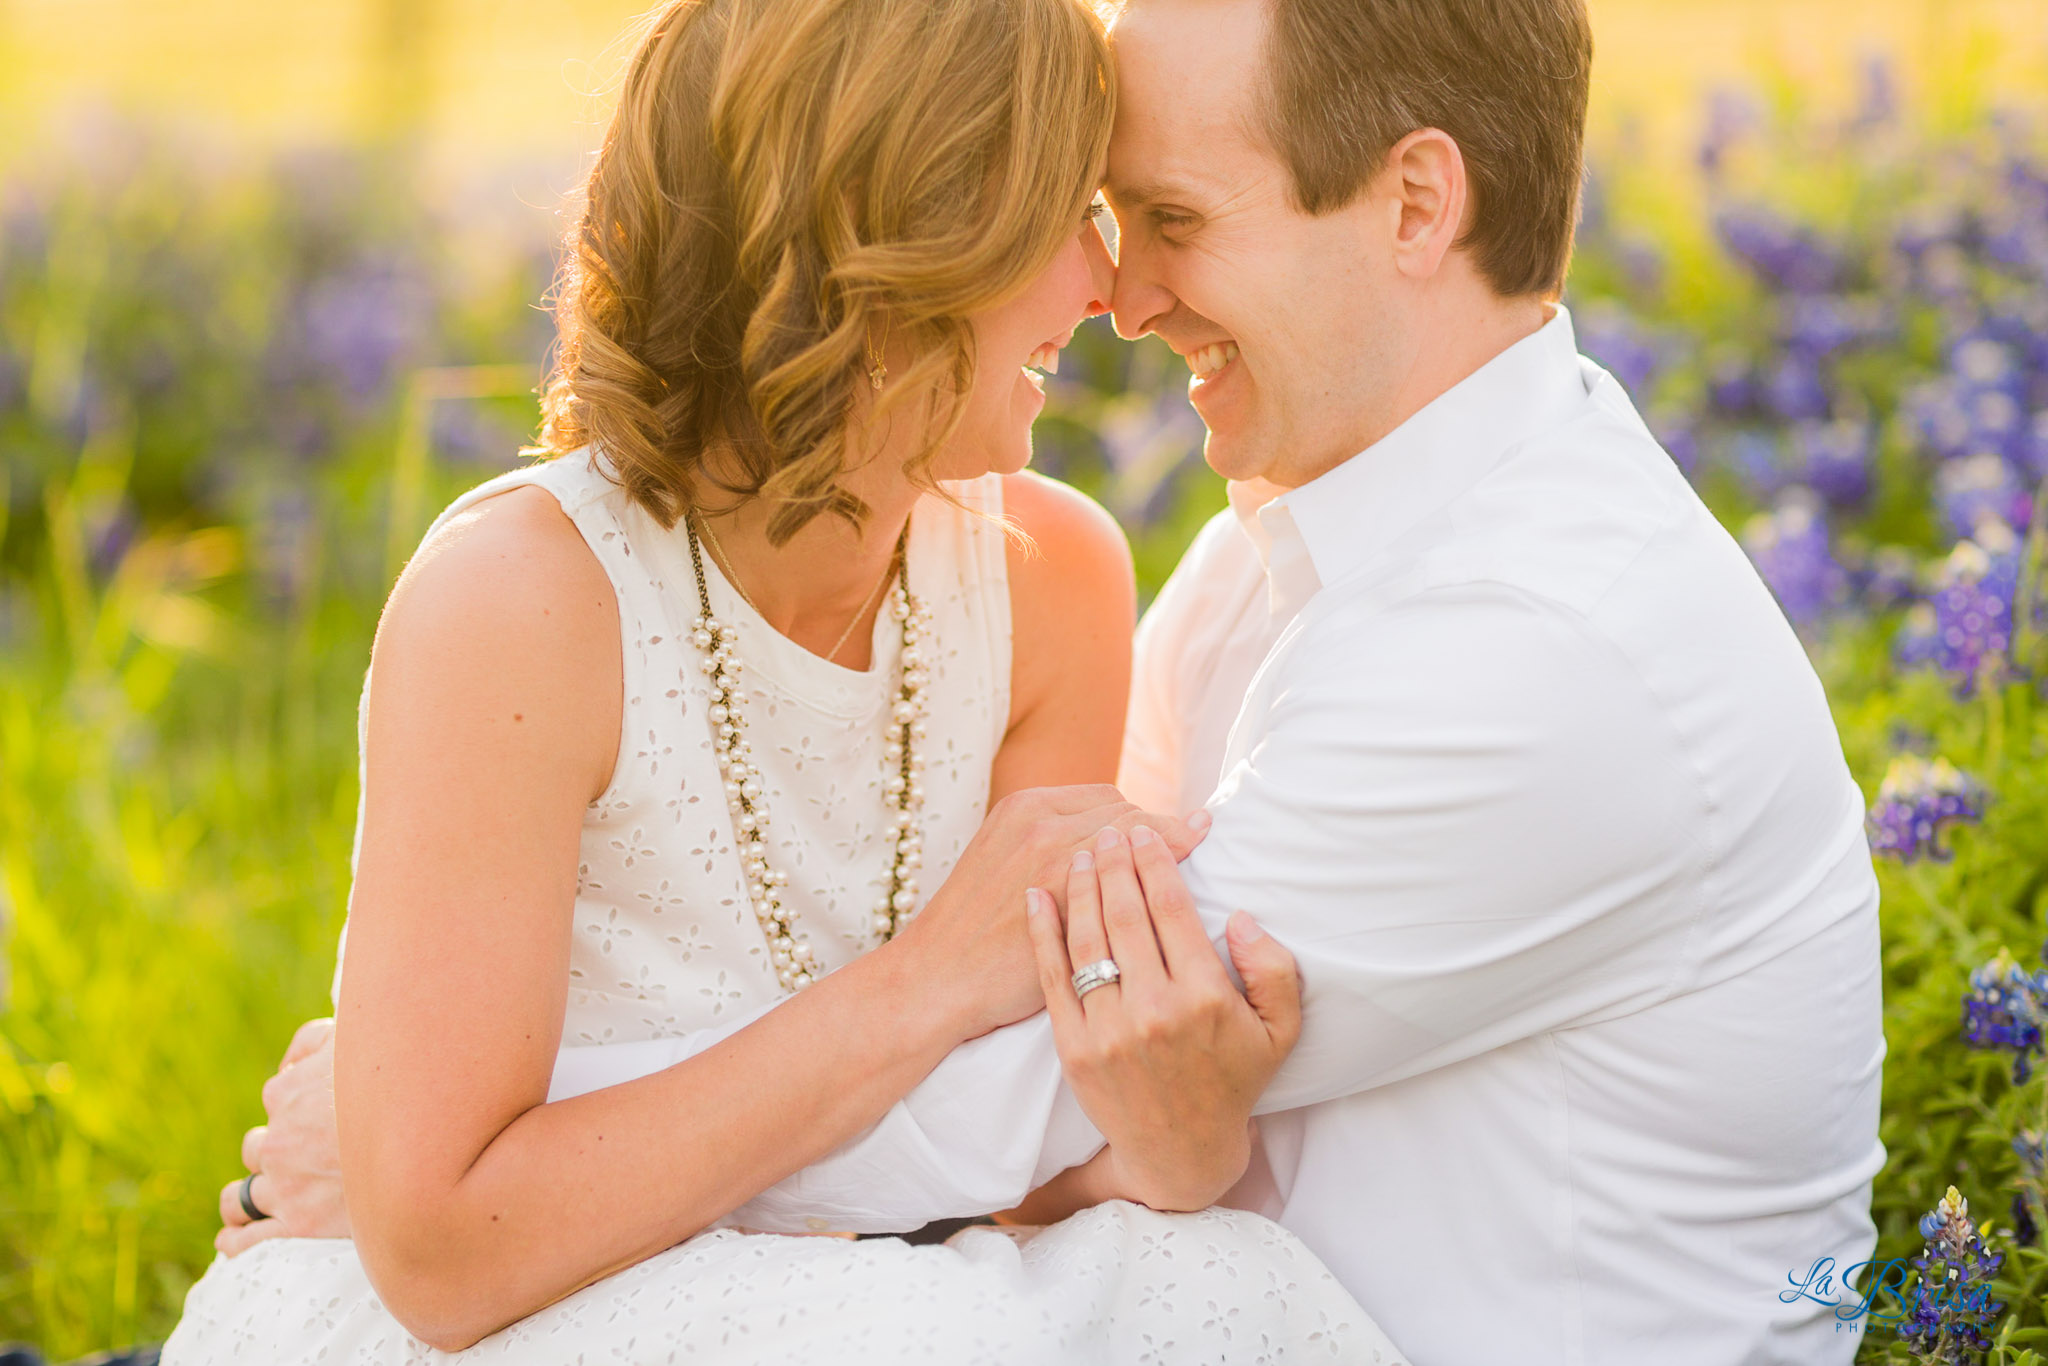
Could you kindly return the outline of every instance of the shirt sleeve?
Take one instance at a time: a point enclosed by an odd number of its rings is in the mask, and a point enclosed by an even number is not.
[[[937,1219],[974,1216],[1009,1208],[1060,1171],[1087,1161],[1104,1143],[1063,1080],[1048,1018],[1042,1014],[961,1045],[871,1129],[733,1211],[720,1223],[767,1232],[904,1232]],[[560,1050],[548,1097],[553,1102],[650,1075],[704,1051],[766,1014],[765,1008],[717,1028],[654,1041],[564,1047]]]
[[[1670,723],[1628,661],[1576,612],[1516,589],[1491,584],[1433,590],[1376,613],[1353,605],[1300,620],[1238,724],[1258,737],[1227,770],[1212,805],[1216,825],[1183,867],[1212,936],[1233,909],[1244,908],[1296,955],[1304,984],[1303,1036],[1258,1108],[1267,1113],[1371,1089],[1553,1029],[1647,1006],[1672,990],[1695,918],[1708,812]]]

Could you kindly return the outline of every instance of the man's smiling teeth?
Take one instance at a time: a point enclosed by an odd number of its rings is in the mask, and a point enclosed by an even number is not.
[[[1026,363],[1027,368],[1036,369],[1051,374],[1058,374],[1060,348],[1052,343],[1046,343],[1031,354]]]
[[[1199,348],[1186,356],[1189,365],[1197,379],[1207,379],[1226,367],[1240,353],[1237,344],[1230,342],[1222,342]]]

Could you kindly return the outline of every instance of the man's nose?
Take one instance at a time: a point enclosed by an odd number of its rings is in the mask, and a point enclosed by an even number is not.
[[[1115,330],[1125,340],[1135,340],[1153,330],[1154,324],[1172,311],[1176,303],[1175,296],[1156,279],[1150,254],[1139,247],[1134,234],[1124,234],[1120,240],[1111,305]]]

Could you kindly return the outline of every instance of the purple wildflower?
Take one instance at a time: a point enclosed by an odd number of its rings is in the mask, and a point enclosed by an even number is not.
[[[1804,422],[1792,432],[1794,447],[1799,452],[1800,478],[1835,508],[1858,507],[1869,496],[1871,480],[1872,433],[1864,423],[1844,420],[1831,423]]]
[[[1716,214],[1713,227],[1724,249],[1766,283],[1794,293],[1815,293],[1833,289],[1842,269],[1835,252],[1810,228],[1792,223],[1771,209],[1752,205],[1726,207]]]
[[[1975,539],[1960,542],[1937,573],[1937,585],[1930,601],[1915,605],[1900,636],[1897,651],[1902,666],[1932,664],[1953,679],[1958,697],[1973,696],[1980,679],[2003,680],[2010,668],[2013,616],[2020,561],[2018,542],[2009,528],[1989,519],[1979,525]]]
[[[1873,852],[1891,855],[1908,864],[1924,856],[1946,862],[1953,854],[1939,842],[1942,830],[1950,825],[1981,820],[1984,806],[1984,792],[1975,781],[1942,758],[1929,761],[1916,755],[1901,755],[1891,761],[1867,820]]]
[[[1723,351],[1710,360],[1707,378],[1708,394],[1713,407],[1721,413],[1731,417],[1745,417],[1755,409],[1758,399],[1755,371],[1748,357],[1738,351]]]
[[[1897,1330],[1919,1361],[1954,1366],[1977,1361],[1989,1346],[1987,1331],[2006,1307],[1990,1299],[1990,1286],[2003,1261],[2003,1253],[1988,1253],[1977,1229],[1969,1222],[1967,1202],[1952,1185],[1938,1206],[1921,1220],[1920,1232],[1927,1241],[1923,1253],[1912,1261],[1921,1274],[1909,1313]]]
[[[1795,626],[1806,627],[1821,620],[1845,603],[1849,589],[1849,576],[1833,552],[1828,529],[1810,493],[1799,488],[1788,492],[1773,511],[1752,519],[1741,538],[1745,550]]]
[[[2026,1196],[2022,1193],[2015,1193],[2012,1198],[2011,1209],[2013,1220],[2012,1239],[2018,1247],[2032,1248],[2039,1240],[2039,1230]]]
[[[2031,518],[2031,499],[2009,466],[1999,455],[1984,453],[1945,463],[1936,474],[1937,498],[1952,531],[1959,538],[1974,536],[1987,521],[1997,521],[2017,530],[2024,530]]]
[[[1971,1048],[2012,1052],[2014,1056],[2013,1085],[2023,1085],[2031,1075],[2034,1056],[2043,1050],[2043,1017],[2048,1014],[2048,970],[2027,971],[2003,950],[1995,959],[1976,970],[1970,977],[1971,990],[1964,998],[1963,1036]]]
[[[1826,384],[1818,358],[1801,351],[1787,351],[1772,365],[1764,377],[1763,398],[1769,410],[1787,421],[1812,420],[1827,417],[1830,405]]]
[[[2020,1162],[2019,1190],[2013,1198],[2014,1240],[2020,1247],[2032,1247],[2040,1240],[2041,1228],[2037,1214],[2048,1208],[2048,1146],[2040,1132],[2024,1130],[2012,1139],[2012,1146]]]
[[[2016,443],[2015,458],[2017,465],[2032,480],[2048,479],[2048,407],[2034,414],[2025,432]]]

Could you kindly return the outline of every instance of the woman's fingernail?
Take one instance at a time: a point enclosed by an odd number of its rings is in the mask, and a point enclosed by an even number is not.
[[[1205,809],[1199,809],[1187,818],[1187,824],[1190,829],[1198,833],[1207,829],[1213,824],[1213,816]]]
[[[1141,824],[1134,826],[1130,834],[1130,842],[1135,847],[1143,847],[1152,844],[1157,838],[1156,834],[1148,827]]]
[[[1116,847],[1122,838],[1113,826],[1105,826],[1099,833],[1095,843],[1098,850],[1106,851]]]
[[[1071,866],[1073,871],[1084,872],[1092,870],[1094,866],[1094,857],[1091,851],[1085,848],[1076,851],[1073,856]]]
[[[1232,913],[1227,929],[1237,935],[1241,941],[1251,942],[1265,937],[1265,933],[1253,917],[1243,910],[1239,910]]]
[[[1026,888],[1025,897],[1027,916],[1035,916],[1042,912],[1041,893],[1038,888]]]

